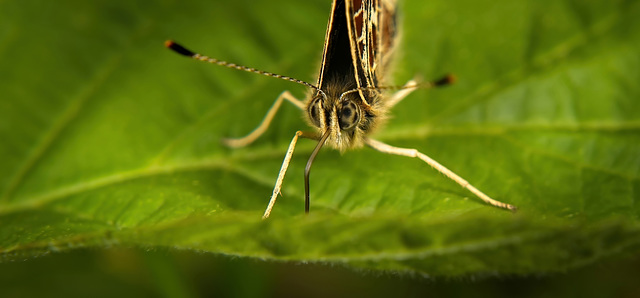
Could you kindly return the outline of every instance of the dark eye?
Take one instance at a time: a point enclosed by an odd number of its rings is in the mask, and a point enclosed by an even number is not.
[[[358,124],[359,118],[359,111],[357,106],[353,102],[349,102],[344,104],[340,110],[338,117],[339,117],[339,125],[342,130],[350,130],[354,128]]]
[[[317,127],[321,127],[320,118],[321,101],[322,97],[315,97],[312,101],[310,105],[308,107],[308,114],[311,121],[313,125]]]

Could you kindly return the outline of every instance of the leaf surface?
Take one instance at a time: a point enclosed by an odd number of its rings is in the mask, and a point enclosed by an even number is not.
[[[640,102],[640,3],[636,1],[406,1],[401,4],[403,33],[393,82],[400,84],[414,77],[433,78],[449,72],[457,74],[460,82],[445,89],[416,91],[395,108],[386,126],[373,136],[390,144],[417,149],[434,158],[494,198],[519,206],[516,215],[489,206],[416,159],[384,155],[367,148],[341,153],[323,149],[315,162],[311,179],[311,215],[303,216],[303,168],[315,143],[301,140],[294,156],[280,197],[269,220],[260,220],[289,142],[296,130],[308,129],[297,108],[284,105],[266,134],[248,148],[228,149],[219,142],[223,137],[239,137],[254,129],[280,92],[287,89],[302,99],[307,91],[291,83],[189,61],[161,47],[164,39],[173,39],[213,57],[315,82],[330,1],[229,1],[212,3],[161,1],[150,7],[143,1],[0,2],[0,10],[10,13],[0,21],[0,89],[0,159],[0,253],[4,261],[80,247],[138,246],[178,248],[273,260],[338,263],[355,267],[432,275],[461,275],[477,273],[537,273],[564,270],[616,254],[639,251]]]

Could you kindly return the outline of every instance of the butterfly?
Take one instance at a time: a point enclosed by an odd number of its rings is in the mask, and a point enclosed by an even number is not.
[[[296,131],[287,150],[270,199],[262,218],[269,218],[282,186],[283,181],[299,138],[306,138],[318,141],[307,162],[304,173],[305,189],[305,213],[310,209],[309,186],[311,165],[321,148],[325,145],[341,151],[367,146],[383,153],[418,158],[471,192],[490,205],[515,211],[517,207],[493,199],[470,184],[465,180],[433,159],[415,149],[395,147],[368,137],[385,120],[387,112],[415,89],[445,86],[454,82],[455,78],[451,75],[429,82],[419,84],[413,80],[402,86],[386,86],[384,82],[394,50],[397,31],[395,0],[334,0],[326,32],[319,77],[316,85],[297,79],[231,63],[199,54],[191,51],[171,40],[165,42],[165,46],[178,53],[198,60],[227,67],[290,81],[310,87],[312,91],[305,101],[299,100],[286,90],[277,99],[259,126],[246,136],[238,139],[225,139],[225,144],[231,147],[243,147],[250,144],[266,131],[283,101],[288,101],[304,111],[308,124],[314,128],[314,132]],[[395,90],[394,94],[386,94],[391,90]]]

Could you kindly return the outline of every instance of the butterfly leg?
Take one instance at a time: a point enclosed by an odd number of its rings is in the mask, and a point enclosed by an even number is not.
[[[491,198],[470,184],[465,180],[433,159],[415,149],[395,147],[381,142],[379,141],[367,138],[365,141],[367,145],[378,151],[389,154],[418,158],[425,162],[438,171],[473,193],[485,202],[491,205],[501,208],[508,209],[514,211],[518,209],[515,206],[498,201]]]
[[[299,137],[301,137],[313,139],[317,139],[317,137],[311,133],[301,131],[297,131],[292,140],[288,148],[276,181],[271,198],[265,211],[262,218],[265,219],[269,217],[278,195],[279,195],[283,181],[285,175],[289,165],[296,145]]]
[[[263,119],[259,126],[255,128],[252,132],[245,136],[240,138],[231,138],[223,139],[224,144],[230,147],[234,147],[235,148],[247,146],[253,142],[265,132],[268,128],[275,115],[282,104],[283,100],[287,100],[295,105],[299,108],[304,110],[305,104],[301,101],[296,98],[288,91],[285,91],[278,96],[278,97]]]

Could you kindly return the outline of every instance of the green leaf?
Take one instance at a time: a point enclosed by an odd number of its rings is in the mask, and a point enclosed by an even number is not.
[[[521,208],[516,214],[492,208],[418,160],[381,154],[368,148],[340,153],[324,149],[315,161],[311,181],[311,215],[303,216],[303,168],[315,143],[301,140],[294,156],[280,197],[269,221],[261,219],[288,144],[295,131],[308,128],[295,107],[284,105],[267,133],[249,147],[231,150],[220,143],[221,138],[243,136],[256,126],[280,92],[287,89],[302,99],[306,89],[288,82],[190,61],[163,48],[164,39],[173,39],[213,57],[314,82],[330,7],[329,1],[159,1],[150,6],[144,1],[1,1],[0,40],[0,139],[0,259],[11,260],[82,247],[168,247],[274,260],[333,263],[360,268],[434,275],[537,273],[560,271],[613,255],[638,252],[640,243],[640,99],[640,3],[636,1],[406,1],[401,4],[403,32],[393,83],[401,84],[413,77],[434,78],[449,72],[457,74],[460,82],[445,89],[416,91],[395,108],[387,125],[374,135],[389,144],[418,149],[445,165],[491,196]]]

